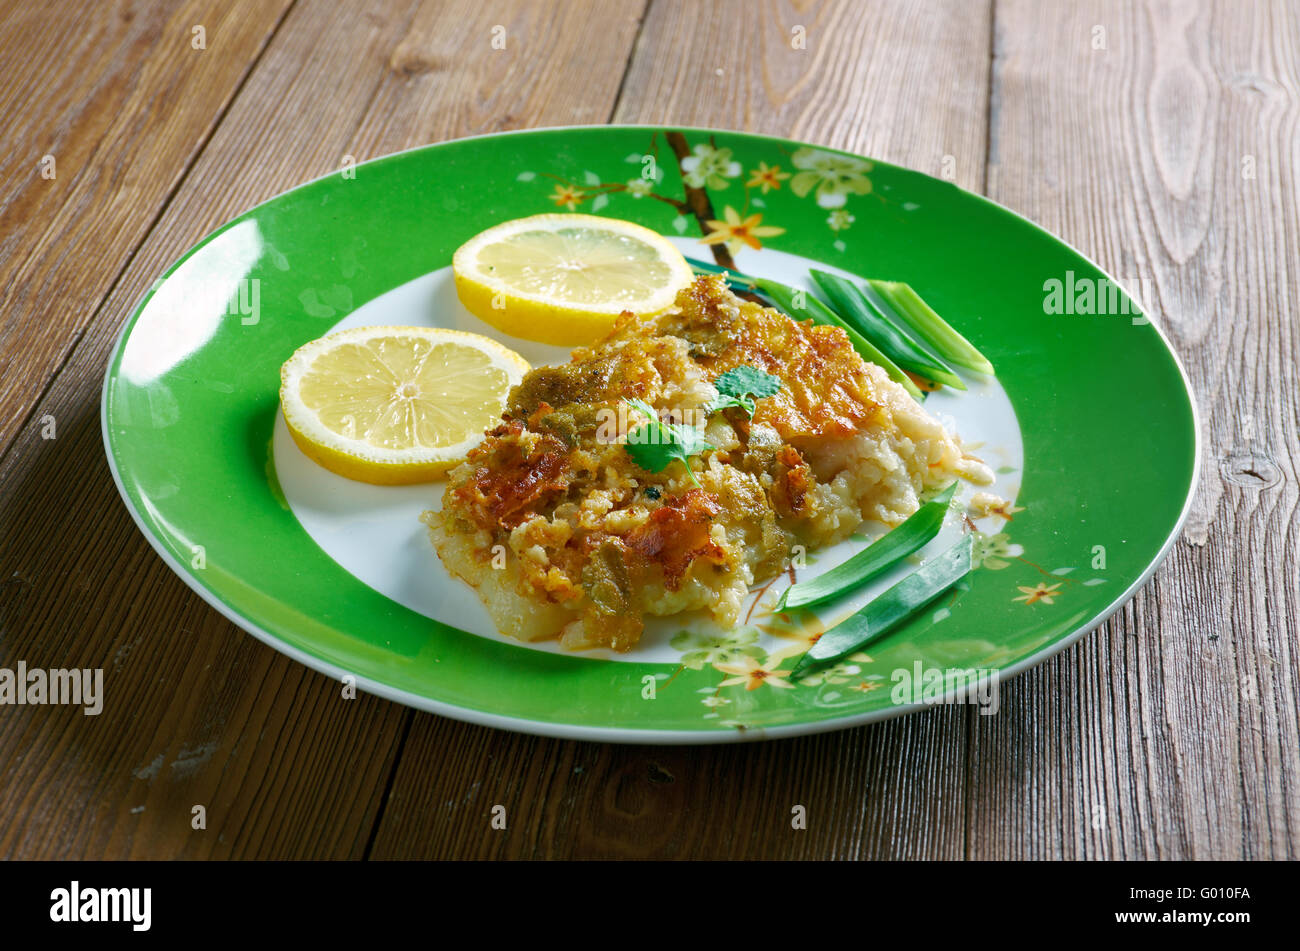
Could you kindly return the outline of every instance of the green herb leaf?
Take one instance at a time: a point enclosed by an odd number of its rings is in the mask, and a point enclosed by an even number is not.
[[[711,413],[729,407],[738,407],[743,409],[751,419],[756,409],[756,400],[774,395],[780,390],[782,385],[779,378],[754,367],[742,364],[718,376],[713,385],[720,395],[707,406],[707,412]]]
[[[652,472],[661,472],[674,460],[680,461],[697,487],[699,483],[690,465],[690,458],[704,451],[717,448],[705,439],[702,431],[692,426],[662,422],[654,408],[638,398],[624,400],[632,410],[647,418],[647,422],[628,433],[625,443],[625,448],[629,455],[638,466]]]
[[[744,394],[751,394],[758,398],[765,398],[776,394],[780,390],[782,385],[779,378],[760,369],[746,365],[741,365],[721,374],[714,382],[715,388],[722,394],[733,396],[740,396]]]

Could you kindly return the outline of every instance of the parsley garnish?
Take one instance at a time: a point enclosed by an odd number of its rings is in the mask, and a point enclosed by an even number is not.
[[[756,400],[774,395],[782,388],[780,379],[759,369],[743,364],[720,375],[713,384],[720,396],[706,407],[709,413],[730,407],[738,407],[744,410],[751,419],[756,411]]]
[[[625,445],[629,454],[637,465],[651,472],[660,472],[674,460],[679,460],[696,486],[700,485],[690,465],[690,457],[704,451],[717,448],[705,439],[702,432],[693,426],[662,422],[654,408],[639,399],[634,398],[625,400],[630,408],[647,418],[647,422],[628,433]]]
[[[702,431],[691,425],[667,423],[662,421],[653,407],[638,398],[630,398],[624,401],[632,409],[649,420],[628,433],[625,442],[626,450],[636,464],[650,472],[661,472],[674,460],[680,460],[695,486],[701,486],[690,465],[690,458],[702,452],[718,448],[705,439]],[[782,384],[779,378],[751,366],[741,365],[720,375],[713,383],[719,396],[704,408],[707,415],[729,407],[742,408],[751,419],[756,409],[756,400],[772,396],[780,390]]]

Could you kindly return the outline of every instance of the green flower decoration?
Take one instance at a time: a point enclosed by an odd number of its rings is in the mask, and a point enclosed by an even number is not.
[[[681,167],[684,181],[689,187],[719,190],[728,188],[728,179],[740,176],[742,169],[741,164],[732,159],[732,150],[728,148],[717,149],[707,144],[699,144],[694,147],[692,155],[681,160]]]
[[[973,532],[972,568],[984,567],[994,571],[1008,567],[1009,563],[1005,558],[1014,556],[1015,552],[1010,544],[1007,533],[991,535],[980,532]]]
[[[809,686],[815,686],[846,683],[861,673],[861,669],[858,665],[841,662],[825,669],[815,671],[800,678],[800,683]]]
[[[827,219],[827,223],[832,231],[839,231],[846,230],[856,220],[854,216],[842,208],[837,208],[831,212]]]
[[[746,627],[724,634],[712,634],[682,630],[670,640],[672,648],[684,652],[679,662],[690,669],[699,670],[711,665],[733,663],[746,656],[762,661],[766,658],[766,652],[758,643],[759,632],[753,627]]]
[[[815,198],[819,206],[830,209],[844,207],[849,194],[865,195],[871,192],[872,186],[867,174],[873,166],[869,161],[804,147],[797,150],[792,157],[792,164],[801,171],[794,176],[790,183],[791,190],[799,197],[804,197],[815,189]]]

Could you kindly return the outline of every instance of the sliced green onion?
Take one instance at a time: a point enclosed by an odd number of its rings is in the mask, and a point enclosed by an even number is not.
[[[810,581],[793,585],[786,590],[776,608],[777,612],[790,608],[809,607],[834,599],[867,583],[922,547],[938,534],[958,483],[954,482],[930,501],[921,506],[906,520],[869,546],[845,561]]]
[[[897,327],[870,300],[861,288],[844,278],[813,268],[810,274],[826,296],[831,307],[888,356],[897,365],[921,377],[964,390],[967,385],[936,355],[932,354]]]
[[[901,385],[917,400],[924,399],[924,394],[908,377],[902,369],[854,328],[811,293],[803,292],[804,306],[799,308],[795,303],[796,289],[765,278],[754,278],[754,285],[790,316],[796,319],[812,319],[815,324],[828,324],[840,327],[848,336],[856,351],[866,360],[882,367],[890,378]]]
[[[937,556],[869,603],[862,609],[821,636],[800,659],[790,674],[797,676],[810,667],[834,661],[858,650],[904,621],[970,572],[972,563],[973,537],[966,533],[960,541],[942,554]]]
[[[687,262],[697,274],[722,274],[734,290],[760,290],[780,308],[796,319],[811,319],[817,324],[831,324],[844,330],[858,353],[865,359],[882,367],[893,380],[901,385],[917,400],[924,400],[927,394],[918,388],[901,368],[852,326],[814,295],[804,292],[805,307],[796,307],[794,301],[796,289],[765,278],[757,278],[717,264],[687,257]]]
[[[868,280],[867,285],[892,308],[892,314],[901,320],[907,328],[925,341],[942,357],[951,363],[982,374],[993,375],[995,371],[990,361],[973,345],[933,310],[908,283],[876,280]]]

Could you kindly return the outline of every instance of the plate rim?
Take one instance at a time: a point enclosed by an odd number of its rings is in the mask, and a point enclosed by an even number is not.
[[[472,724],[526,734],[581,741],[663,745],[703,745],[783,739],[849,729],[947,705],[960,691],[951,689],[940,702],[905,704],[837,718],[767,727],[674,730],[584,725],[503,715],[441,701],[378,682],[311,655],[277,637],[233,609],[181,565],[146,524],[125,487],[114,455],[108,419],[108,399],[115,363],[147,300],[178,266],[211,239],[251,213],[294,192],[338,175],[337,169],[298,184],[256,203],[209,231],[174,259],[138,300],[118,330],[104,369],[100,400],[101,437],[113,482],[134,524],[171,571],[222,616],[275,651],[339,682],[350,676],[358,690],[410,707]],[[1163,317],[1143,312],[1174,362],[1191,411],[1193,459],[1187,492],[1180,513],[1157,553],[1140,576],[1089,621],[1024,659],[998,671],[998,683],[1011,680],[1078,642],[1084,635],[1101,627],[1145,586],[1170,554],[1189,517],[1200,481],[1203,444],[1199,404],[1182,359],[1163,328]],[[414,146],[368,159],[353,168],[449,144],[541,132],[566,132],[605,129],[723,133],[782,143],[795,142],[931,178],[926,172],[835,147],[745,130],[664,123],[607,123],[535,127],[462,136]],[[999,202],[949,182],[944,182],[966,195],[997,208],[1057,242],[1094,266],[1104,277],[1123,288],[1109,271],[1068,241]]]

